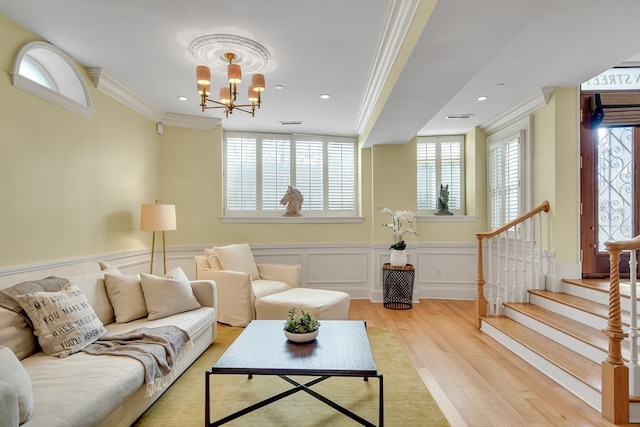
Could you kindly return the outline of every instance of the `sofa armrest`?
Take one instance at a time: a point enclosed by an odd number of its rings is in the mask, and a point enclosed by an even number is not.
[[[258,271],[261,279],[279,281],[286,283],[294,288],[299,286],[300,280],[301,266],[298,264],[277,264],[257,263]]]
[[[197,280],[193,281],[190,281],[193,292],[195,296],[199,303],[203,306],[209,307],[213,307],[217,312],[217,285],[215,281],[211,280]]]

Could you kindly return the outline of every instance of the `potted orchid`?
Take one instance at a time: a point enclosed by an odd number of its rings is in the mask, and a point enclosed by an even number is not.
[[[394,242],[389,248],[392,252],[390,261],[391,265],[398,266],[402,266],[406,265],[406,254],[404,251],[406,248],[406,244],[404,240],[404,235],[407,233],[415,235],[418,235],[414,228],[415,226],[416,216],[412,211],[404,210],[393,211],[385,207],[379,208],[380,212],[386,213],[392,217],[392,222],[390,223],[383,224],[383,226],[393,229]]]

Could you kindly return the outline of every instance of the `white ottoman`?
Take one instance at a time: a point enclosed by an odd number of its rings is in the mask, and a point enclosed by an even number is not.
[[[295,288],[285,291],[269,295],[256,300],[255,304],[256,314],[256,319],[261,320],[286,320],[289,312],[293,306],[299,314],[301,310],[310,313],[313,317],[326,320],[349,320],[349,312],[350,298],[348,293],[338,291],[304,288]]]

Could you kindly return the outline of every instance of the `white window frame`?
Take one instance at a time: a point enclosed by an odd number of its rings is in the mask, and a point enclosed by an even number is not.
[[[458,185],[460,189],[459,200],[459,207],[455,208],[449,207],[449,211],[456,215],[465,215],[465,139],[464,135],[449,135],[447,136],[418,136],[416,150],[419,151],[419,146],[429,143],[435,144],[436,148],[435,158],[434,160],[436,171],[435,181],[427,188],[428,183],[418,181],[417,186],[417,198],[422,191],[427,192],[428,198],[434,200],[435,205],[431,208],[420,208],[420,201],[417,202],[418,207],[417,212],[418,216],[434,215],[437,209],[437,200],[440,190],[440,186],[443,182],[442,173],[443,175],[442,145],[447,143],[456,142],[460,144],[460,173],[457,179],[459,180]],[[418,162],[415,167],[419,167]],[[416,156],[417,162],[420,161]]]
[[[356,138],[335,137],[316,135],[280,134],[251,133],[246,132],[224,132],[223,137],[223,218],[229,219],[238,218],[278,218],[283,220],[292,221],[313,218],[350,218],[357,217],[359,212],[358,179],[358,157],[357,142]],[[318,210],[311,210],[303,203],[300,217],[290,217],[282,218],[287,206],[279,206],[274,210],[267,210],[262,208],[262,142],[265,139],[289,140],[290,144],[290,183],[296,188],[296,141],[315,141],[322,142],[323,162],[322,204],[323,208]],[[228,186],[228,148],[227,143],[229,138],[237,138],[256,139],[256,170],[255,174],[256,202],[255,210],[228,210],[227,190]],[[353,144],[353,187],[354,197],[352,210],[329,210],[328,177],[328,145],[332,142]],[[306,202],[306,196],[303,191],[303,196]],[[284,196],[284,192],[277,197]]]
[[[489,230],[495,229],[530,210],[532,205],[532,168],[533,154],[532,149],[533,133],[533,116],[528,116],[513,123],[495,132],[487,137],[487,226]],[[501,207],[502,215],[498,218],[492,200],[496,190],[491,188],[494,171],[492,167],[492,150],[503,150],[508,142],[518,138],[518,187],[517,214],[509,216],[505,214],[509,204],[502,199]],[[504,193],[504,186],[500,189]]]
[[[72,59],[64,52],[52,44],[42,41],[34,41],[23,46],[15,57],[12,72],[13,85],[18,88],[88,118],[93,114],[90,92],[81,72]],[[34,80],[25,69],[21,69],[23,62],[40,69],[42,75]]]

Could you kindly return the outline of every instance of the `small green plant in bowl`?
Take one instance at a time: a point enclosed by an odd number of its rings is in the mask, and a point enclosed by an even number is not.
[[[301,314],[297,314],[294,306],[288,313],[290,318],[285,322],[284,327],[285,336],[291,341],[298,342],[307,342],[315,339],[319,331],[320,323],[317,319],[311,316],[310,313],[301,310]]]

